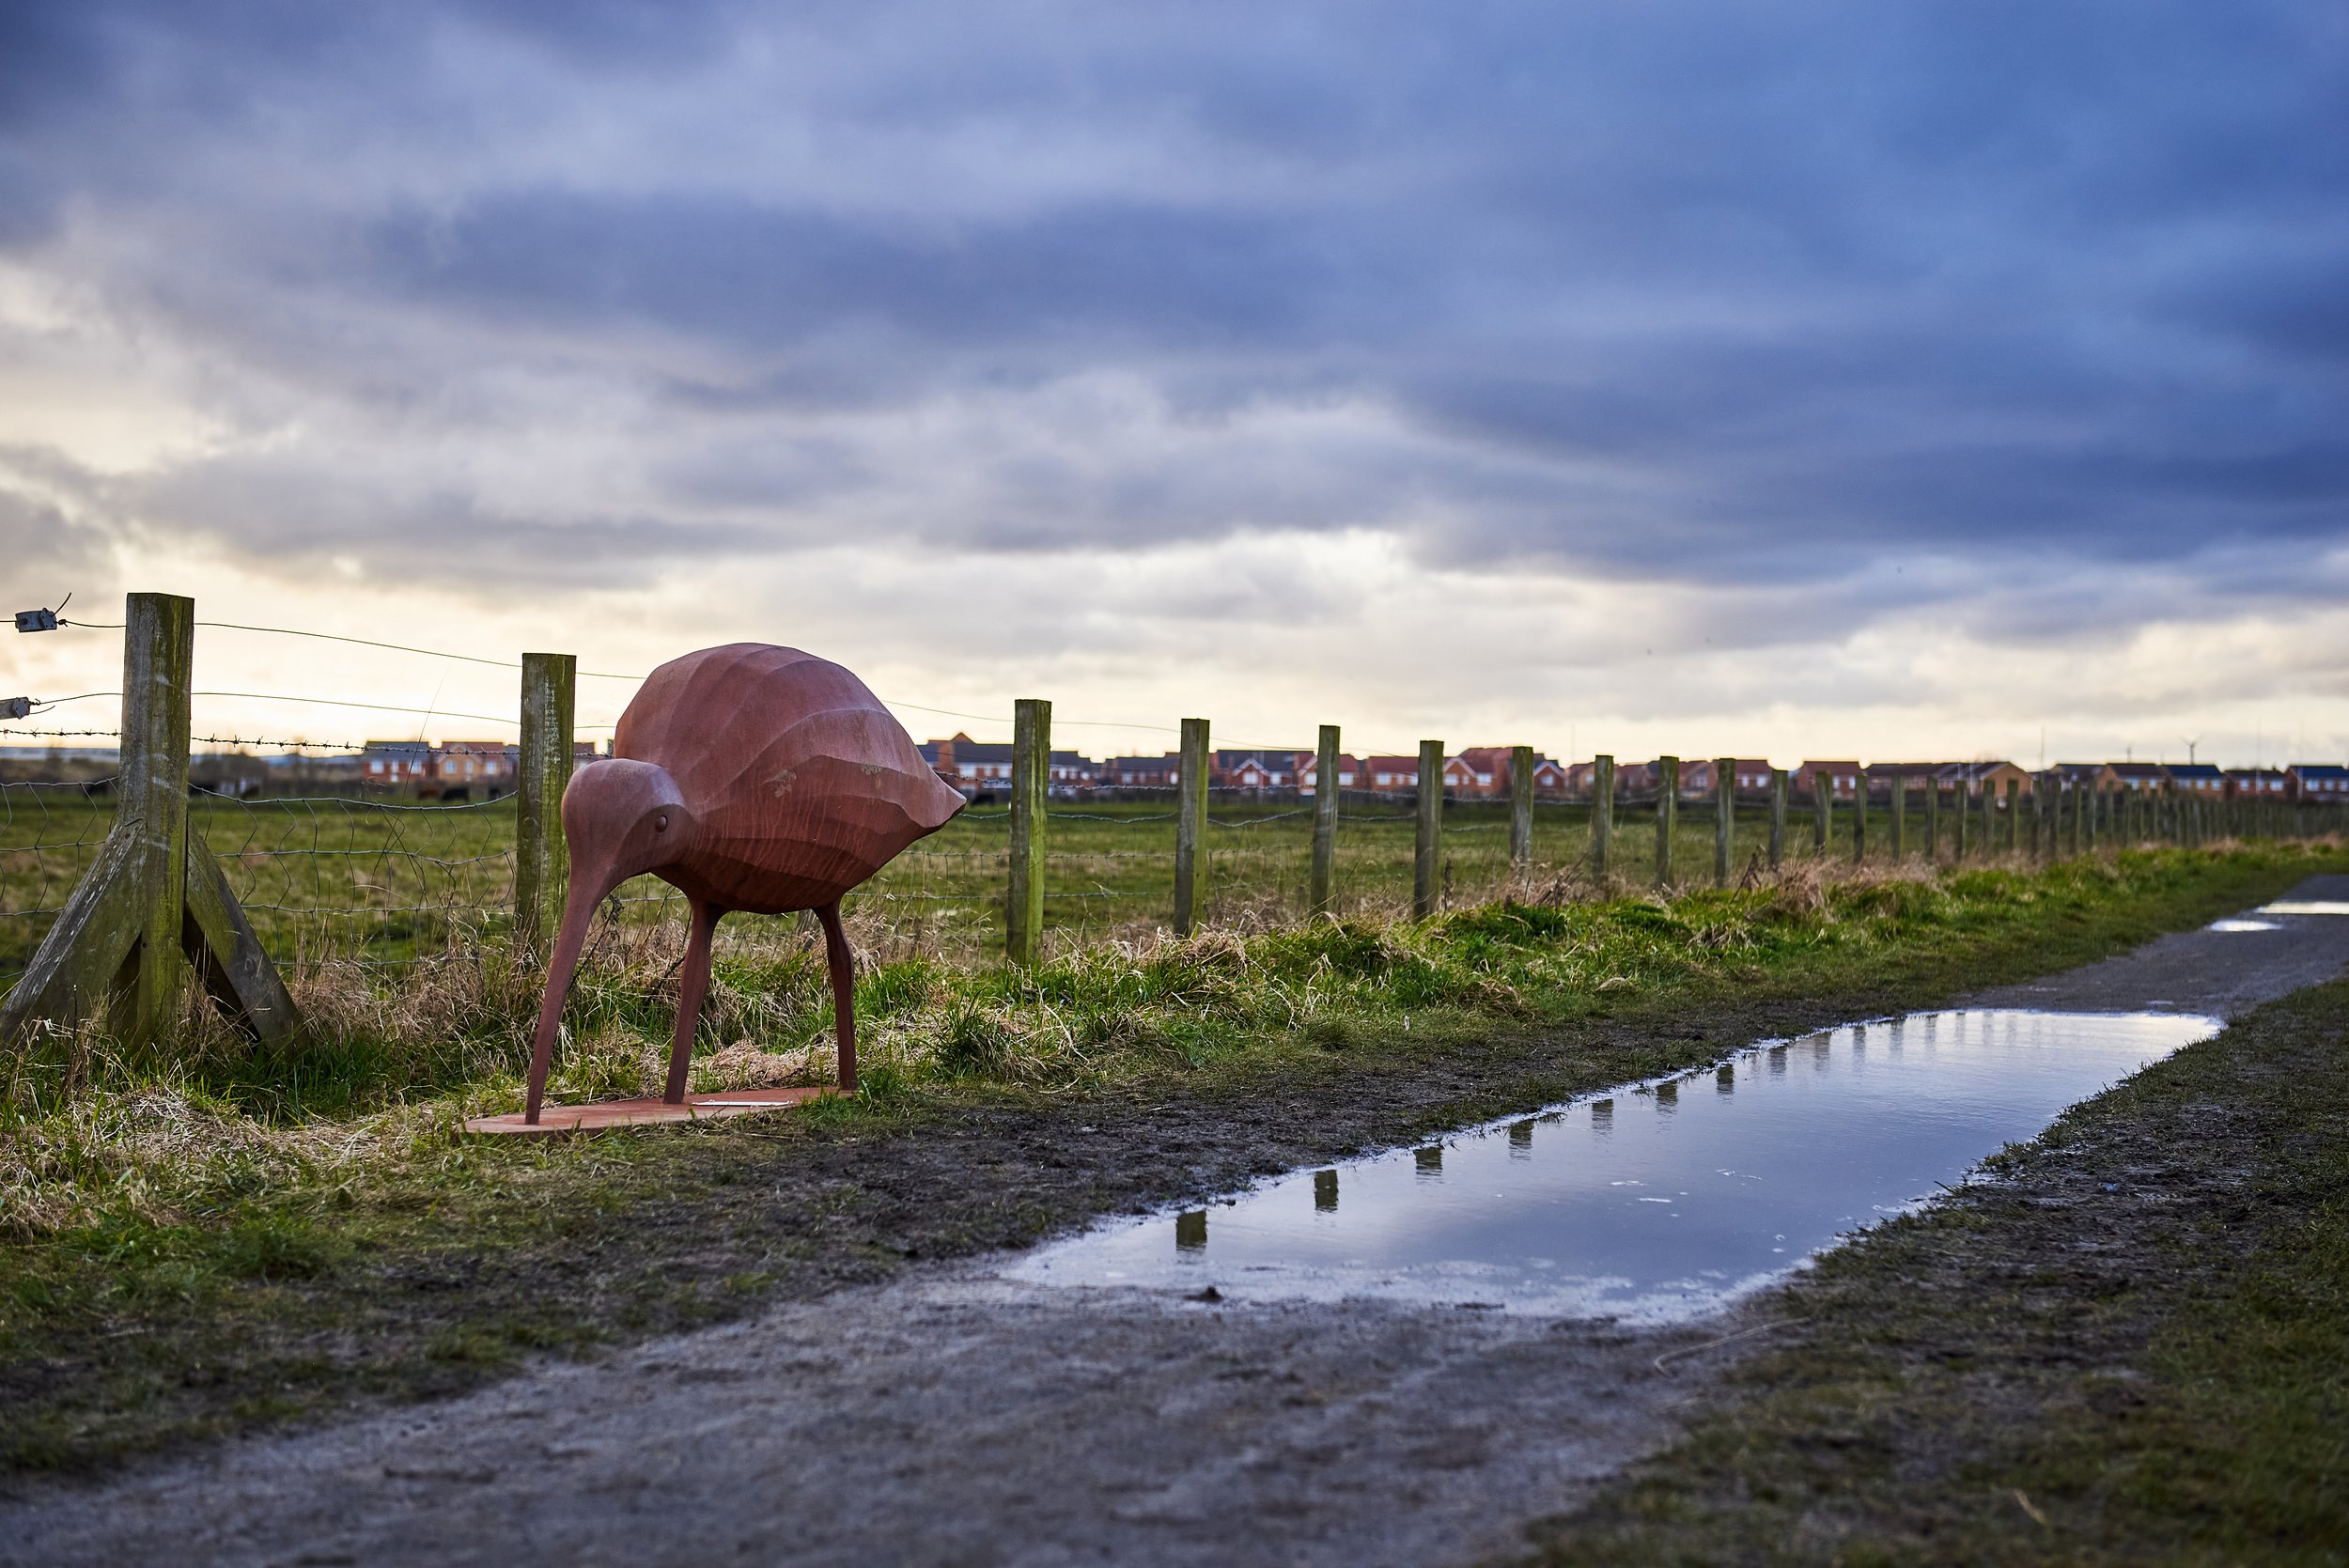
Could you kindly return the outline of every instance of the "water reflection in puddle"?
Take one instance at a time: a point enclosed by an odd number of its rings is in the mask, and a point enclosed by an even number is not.
[[[1208,1207],[1119,1223],[1036,1250],[1006,1272],[1028,1282],[1204,1289],[1237,1299],[1377,1296],[1660,1323],[1702,1315],[1779,1278],[1851,1230],[1913,1207],[2007,1142],[2034,1136],[2065,1107],[2218,1029],[2215,1019],[2175,1014],[2089,1015],[1989,1010],[1911,1016],[1753,1048],[1720,1064],[1328,1169],[1298,1172]]]
[[[2349,915],[2349,902],[2336,901],[2287,901],[2275,902],[2259,908],[2252,912],[2261,915],[2296,915],[2327,916]]]
[[[2281,926],[2276,922],[2236,917],[2230,917],[2212,922],[2205,929],[2218,933],[2244,933],[2280,930]]]

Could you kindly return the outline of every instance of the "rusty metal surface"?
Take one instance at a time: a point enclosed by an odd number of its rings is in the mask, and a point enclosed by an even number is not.
[[[793,648],[739,643],[700,651],[662,665],[648,677],[620,718],[611,759],[581,768],[561,803],[571,877],[534,1048],[525,1125],[537,1126],[562,1010],[595,908],[630,876],[652,874],[686,893],[693,911],[665,1103],[681,1106],[694,1030],[708,981],[711,932],[723,913],[816,910],[823,924],[836,1004],[841,1088],[855,1087],[851,955],[838,924],[838,901],[911,844],[946,824],[965,804],[960,794],[938,779],[904,729],[852,672]]]
[[[552,1136],[568,1133],[728,1118],[786,1110],[839,1091],[828,1086],[745,1091],[688,1095],[677,1101],[646,1097],[584,1105],[542,1107],[538,1121],[529,1121],[526,1112],[467,1119],[464,1125],[466,1132],[486,1135]]]

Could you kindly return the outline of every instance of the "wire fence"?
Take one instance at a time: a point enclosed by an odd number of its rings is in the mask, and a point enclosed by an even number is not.
[[[231,753],[234,768],[215,755],[197,769],[189,821],[219,862],[271,958],[289,970],[331,958],[386,970],[461,956],[513,931],[519,860],[512,781],[487,799],[419,799],[367,789],[361,761],[378,742],[302,736],[241,736],[197,719],[194,746]],[[0,781],[0,990],[15,982],[95,858],[113,823],[115,784],[105,746],[118,732],[53,721],[0,732],[39,743],[59,771],[77,767],[87,777]],[[1065,941],[1143,937],[1172,924],[1178,822],[1170,789],[1050,801],[1043,813],[1046,925]],[[1011,861],[1010,812],[981,800],[936,834],[917,844],[850,896],[846,907],[860,943],[882,957],[1000,952]],[[1241,926],[1290,922],[1307,913],[1315,805],[1291,791],[1288,799],[1221,798],[1206,812],[1197,877],[1199,919]],[[1506,802],[1459,801],[1444,811],[1439,902],[1461,904],[1508,889],[1555,887],[1590,866],[1594,838],[1588,801],[1536,800],[1526,857],[1514,854]],[[1346,791],[1341,796],[1333,857],[1338,911],[1396,910],[1412,902],[1417,817],[1409,792]],[[521,717],[380,701],[383,693],[324,696],[204,690],[191,692],[199,701],[256,700],[520,728]],[[1708,801],[1683,803],[1670,854],[1685,880],[1700,880],[1715,866],[1715,824]],[[654,877],[638,877],[614,894],[612,918],[647,924],[681,918],[683,895]],[[327,641],[505,670],[520,662],[326,633],[206,621],[197,626]],[[1615,864],[1629,872],[1657,857],[1657,814],[1630,808],[1615,822]],[[1742,872],[1767,853],[1769,826],[1750,801],[1737,808],[1725,862]],[[1797,801],[1782,842],[1789,854],[1813,850],[1807,801]],[[37,716],[117,696],[92,691],[33,704]],[[1062,719],[1060,724],[1178,734],[1176,726]],[[1004,719],[896,703],[907,710],[999,723]],[[1875,840],[1882,855],[1891,827],[1879,809]],[[582,677],[627,683],[640,676],[579,671]]]

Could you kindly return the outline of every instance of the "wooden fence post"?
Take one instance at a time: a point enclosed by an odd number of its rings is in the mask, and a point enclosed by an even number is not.
[[[1890,783],[1890,846],[1891,857],[1896,865],[1905,861],[1906,846],[1906,778],[1896,774]]]
[[[1676,812],[1680,772],[1678,756],[1664,756],[1657,759],[1658,793],[1657,811],[1657,836],[1655,861],[1655,881],[1659,890],[1670,888],[1672,873],[1673,840],[1676,831]]]
[[[1788,809],[1789,777],[1787,769],[1771,768],[1771,797],[1768,845],[1768,864],[1774,872],[1781,865]]]
[[[1333,895],[1334,843],[1340,806],[1340,726],[1325,724],[1319,727],[1316,758],[1316,777],[1309,895],[1309,913],[1318,915],[1331,911]]]
[[[1871,783],[1864,767],[1855,776],[1854,828],[1852,842],[1852,861],[1855,865],[1863,863],[1866,858],[1868,819],[1871,803]]]
[[[1444,748],[1441,740],[1423,739],[1420,744],[1417,775],[1417,827],[1414,865],[1413,918],[1424,921],[1437,911],[1440,868],[1440,843],[1444,785]]]
[[[1729,881],[1733,846],[1734,824],[1735,758],[1716,758],[1715,763],[1715,809],[1714,883],[1717,888],[1725,888]]]
[[[526,653],[522,657],[517,790],[516,931],[521,950],[534,956],[559,927],[568,869],[568,850],[561,825],[560,802],[573,770],[576,658],[569,654]]]
[[[1965,778],[1962,773],[1952,785],[1953,830],[1952,838],[1952,863],[1962,864],[1968,856],[1971,805]]]
[[[1033,965],[1042,957],[1045,905],[1047,831],[1050,748],[1050,703],[1040,699],[1015,699],[1010,812],[1010,858],[1006,909],[1006,958],[1016,965]]]
[[[122,1038],[144,1043],[159,1037],[175,1009],[183,977],[181,944],[185,908],[194,619],[194,600],[177,596],[141,593],[127,597],[117,815],[132,847],[130,868],[140,913],[131,975],[120,992],[127,1015],[114,1023]]]
[[[2006,781],[2004,793],[2006,815],[2005,847],[2011,854],[2019,848],[2020,815],[2019,807],[2019,780],[2011,778]]]
[[[1813,807],[1813,851],[1823,857],[1828,851],[1831,835],[1831,782],[1826,773],[1814,768],[1811,774]]]
[[[1941,787],[1937,778],[1928,778],[1925,800],[1924,858],[1928,865],[1937,862]]]
[[[1530,744],[1513,747],[1511,757],[1511,799],[1510,856],[1513,869],[1520,875],[1530,873],[1532,858],[1534,750]]]
[[[160,1039],[173,1020],[189,964],[221,1010],[250,1035],[265,1041],[289,1040],[300,1027],[295,1008],[217,863],[190,818],[187,800],[194,604],[183,597],[140,593],[127,596],[117,810],[108,834],[0,1010],[0,1041],[12,1042],[34,1019],[74,1024],[103,1011],[109,1029],[126,1044],[145,1046]]]
[[[1181,746],[1177,778],[1178,800],[1174,880],[1174,931],[1178,938],[1188,937],[1193,931],[1197,911],[1199,853],[1206,827],[1211,762],[1208,720],[1188,717],[1181,721]]]
[[[1615,787],[1615,767],[1613,755],[1601,753],[1594,757],[1590,837],[1590,856],[1593,877],[1602,885],[1610,875]]]

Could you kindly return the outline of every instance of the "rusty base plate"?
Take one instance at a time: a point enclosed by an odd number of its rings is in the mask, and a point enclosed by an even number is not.
[[[840,1092],[829,1085],[768,1089],[688,1095],[683,1104],[672,1104],[658,1098],[642,1098],[573,1106],[543,1105],[538,1124],[526,1124],[522,1112],[469,1119],[464,1125],[466,1132],[486,1135],[544,1136],[614,1128],[681,1123],[764,1113],[789,1109]]]

